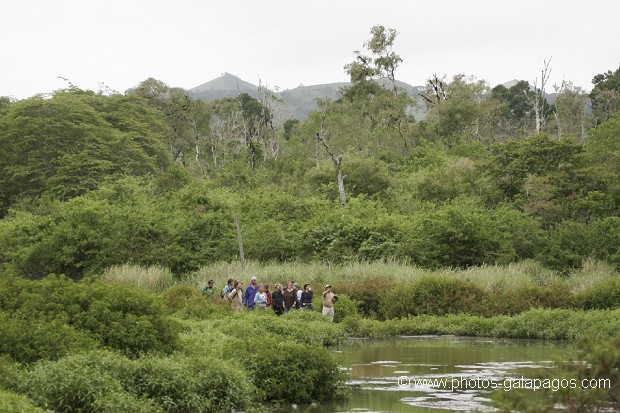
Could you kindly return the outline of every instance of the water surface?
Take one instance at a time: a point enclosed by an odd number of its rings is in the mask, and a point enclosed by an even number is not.
[[[476,410],[482,412],[494,412],[489,396],[495,387],[507,392],[514,384],[513,379],[531,378],[542,370],[552,368],[553,362],[559,358],[574,355],[576,349],[564,343],[534,340],[513,340],[444,336],[404,337],[387,341],[365,340],[355,340],[351,345],[335,350],[340,363],[350,374],[351,398],[342,405],[301,407],[297,410],[315,413],[342,412],[416,412],[435,413]]]

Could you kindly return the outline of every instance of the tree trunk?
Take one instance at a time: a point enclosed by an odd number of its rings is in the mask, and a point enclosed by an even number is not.
[[[534,83],[535,95],[534,107],[535,115],[535,122],[536,134],[541,133],[547,119],[547,113],[545,113],[546,96],[545,95],[545,87],[550,75],[551,70],[549,68],[550,60],[545,59],[543,68],[541,71],[540,88],[538,88],[538,79],[536,79]]]
[[[237,212],[235,215],[236,230],[239,249],[239,255],[242,268],[245,272],[246,263],[245,260],[243,243],[241,230],[239,218],[239,214]]]
[[[325,138],[321,132],[316,132],[317,139],[322,143],[328,153],[331,157],[335,168],[336,173],[336,177],[340,199],[341,206],[346,206],[347,199],[346,194],[344,183],[344,177],[341,169],[343,160],[341,155],[336,156],[332,151],[327,142]]]
[[[342,162],[342,156],[340,155],[333,159],[334,165],[335,166],[338,188],[340,199],[341,206],[346,206],[347,200],[344,184],[344,178],[342,174],[341,166]]]

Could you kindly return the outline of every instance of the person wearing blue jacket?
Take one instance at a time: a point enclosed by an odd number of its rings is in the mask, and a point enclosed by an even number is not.
[[[260,290],[258,285],[256,276],[252,276],[250,283],[246,289],[243,301],[243,304],[250,310],[254,310],[254,300],[256,293]]]

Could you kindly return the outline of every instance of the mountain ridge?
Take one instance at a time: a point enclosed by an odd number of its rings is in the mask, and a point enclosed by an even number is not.
[[[285,106],[292,116],[301,120],[307,118],[308,114],[317,109],[316,98],[329,98],[335,100],[341,96],[341,88],[348,86],[351,82],[335,82],[315,85],[301,85],[295,88],[278,91],[271,91],[274,96],[282,100]],[[204,83],[189,90],[193,97],[200,100],[208,101],[226,98],[235,98],[242,93],[246,93],[254,98],[258,98],[259,92],[259,86],[255,85],[225,71],[221,76]],[[404,88],[412,97],[417,98],[424,88],[420,86],[413,86],[404,82],[396,81],[397,86]]]
[[[341,88],[348,86],[351,82],[334,82],[314,85],[301,85],[296,88],[270,92],[276,97],[282,100],[288,112],[297,119],[303,120],[313,111],[317,109],[316,98],[328,98],[336,100],[341,96]],[[255,85],[225,71],[221,76],[204,83],[189,90],[194,98],[205,101],[209,101],[226,98],[236,98],[242,93],[246,93],[255,99],[259,97],[259,86]],[[414,86],[401,81],[396,81],[397,86],[404,88],[413,99],[420,99],[420,93],[425,90],[424,86]],[[423,104],[409,112],[419,119],[424,118]],[[502,84],[509,88],[519,81],[514,79]],[[553,100],[548,93],[547,100]]]

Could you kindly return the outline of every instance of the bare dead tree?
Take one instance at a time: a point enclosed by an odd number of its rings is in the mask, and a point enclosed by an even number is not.
[[[545,88],[551,72],[550,66],[551,58],[547,60],[545,57],[540,79],[536,78],[534,82],[535,96],[534,101],[535,123],[535,129],[537,134],[540,133],[545,125],[549,115],[546,109],[546,103]],[[540,87],[538,86],[540,81]]]
[[[341,207],[345,207],[347,202],[347,198],[344,183],[344,177],[342,173],[342,165],[343,159],[342,155],[335,155],[327,141],[327,135],[328,133],[325,127],[325,121],[327,114],[327,110],[323,110],[319,131],[316,133],[317,141],[320,141],[330,156],[334,165],[340,200]]]
[[[263,154],[264,160],[270,159],[277,159],[280,149],[280,137],[284,128],[284,122],[292,117],[292,113],[286,111],[285,107],[282,101],[276,98],[272,91],[259,80],[258,99],[261,103],[262,111],[261,119],[263,119],[262,130],[263,128],[261,142],[263,146]]]
[[[447,88],[443,78],[439,78],[437,74],[433,74],[433,77],[427,80],[427,84],[426,91],[420,95],[426,102],[429,106],[434,106],[438,104],[447,98]]]
[[[239,152],[245,143],[239,138],[242,134],[243,124],[242,115],[240,111],[234,111],[214,114],[211,118],[210,123],[210,128],[209,143],[211,154],[211,161],[214,169],[220,167],[224,167],[227,153],[226,148]]]

